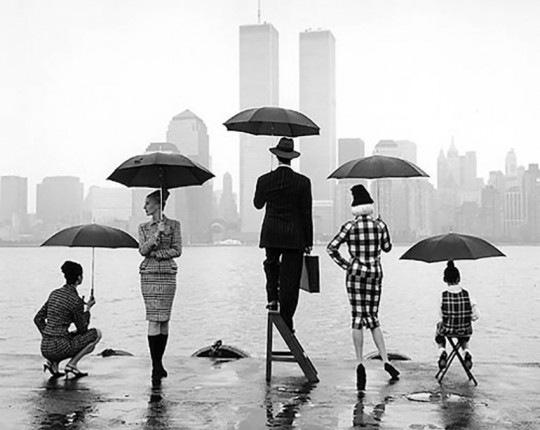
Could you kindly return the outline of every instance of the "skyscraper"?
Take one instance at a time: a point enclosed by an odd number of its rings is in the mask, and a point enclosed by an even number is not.
[[[300,91],[299,98],[300,111],[309,116],[320,128],[320,135],[302,138],[301,145],[300,169],[302,173],[309,177],[312,183],[314,227],[315,236],[327,236],[333,233],[334,227],[334,213],[333,206],[335,182],[325,179],[336,167],[336,84],[335,61],[335,38],[329,30],[310,30],[300,33],[299,42],[299,65],[300,69],[299,80]]]
[[[334,208],[335,218],[334,232],[346,221],[351,218],[351,206],[352,198],[350,188],[356,184],[360,184],[367,185],[367,180],[357,179],[341,179],[336,182],[335,191],[335,204]],[[340,138],[338,141],[338,166],[352,160],[364,157],[365,151],[365,145],[362,139],[358,138]]]
[[[125,229],[132,212],[132,190],[125,188],[107,188],[95,186],[91,186],[84,200],[84,209],[85,221],[117,226]]]
[[[379,199],[377,205],[384,220],[388,223],[391,234],[394,240],[411,241],[415,240],[419,237],[431,233],[432,227],[432,219],[431,212],[433,204],[433,187],[426,178],[398,178],[394,179],[378,179],[371,188],[375,199]],[[416,164],[417,151],[415,143],[405,140],[394,141],[390,140],[382,140],[374,147],[374,154],[390,156],[404,159]]]
[[[37,218],[48,224],[54,224],[60,226],[78,225],[81,221],[83,202],[83,185],[78,177],[68,176],[57,176],[55,177],[47,177],[42,180],[42,183],[37,185],[37,191],[36,195],[37,199],[36,212]]]
[[[239,84],[239,92],[240,110],[262,106],[279,105],[279,43],[277,30],[269,23],[253,25],[240,26],[239,65],[240,69]],[[264,173],[270,170],[272,163],[272,157],[268,149],[276,144],[276,138],[248,135],[241,132],[240,136],[239,171],[239,192],[240,196],[239,206],[242,237],[246,240],[255,240],[258,236],[262,219],[262,212],[255,209],[252,202],[257,178]]]
[[[0,179],[0,224],[12,224],[18,220],[21,221],[27,214],[27,207],[28,191],[27,178],[16,176],[2,176]]]
[[[174,197],[174,208],[175,216],[181,220],[183,236],[186,242],[207,243],[211,240],[210,229],[212,217],[212,181],[207,181],[201,186],[183,188],[171,190]],[[211,162],[209,151],[209,138],[206,125],[199,117],[189,110],[185,110],[171,119],[167,133],[167,141],[176,145],[180,153],[205,167],[210,168]]]

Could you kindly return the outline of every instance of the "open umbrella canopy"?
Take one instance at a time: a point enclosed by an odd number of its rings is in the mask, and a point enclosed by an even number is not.
[[[69,227],[56,233],[40,245],[43,246],[56,246],[79,247],[92,247],[92,283],[90,296],[94,297],[94,272],[95,248],[138,248],[138,242],[130,235],[126,232],[120,229],[108,226],[93,223]]]
[[[490,257],[505,256],[501,251],[485,240],[479,237],[455,233],[449,233],[449,234],[433,236],[422,240],[415,244],[400,257],[400,259],[423,261],[428,263],[452,260],[473,260]]]
[[[83,247],[120,248],[138,248],[138,242],[130,235],[126,232],[117,228],[96,224],[85,224],[64,229],[56,233],[40,245],[43,246],[56,246]]]
[[[121,164],[107,179],[120,183],[129,187],[145,187],[165,189],[175,188],[196,185],[201,185],[208,180],[215,176],[214,174],[204,167],[185,156],[178,153],[166,152],[151,152],[144,154],[135,156],[130,158]]]
[[[304,114],[300,112],[275,106],[253,108],[242,111],[227,120],[224,124],[228,131],[238,131],[256,135],[292,137],[319,135],[320,128],[308,117]]]
[[[328,176],[328,179],[332,178],[339,179],[361,178],[368,179],[393,178],[420,177],[430,177],[427,173],[410,161],[395,157],[380,155],[374,155],[366,157],[352,160],[343,164]]]

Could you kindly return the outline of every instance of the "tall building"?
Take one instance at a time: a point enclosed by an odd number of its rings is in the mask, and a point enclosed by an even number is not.
[[[314,230],[316,237],[326,237],[334,233],[334,211],[333,207],[335,182],[327,180],[327,176],[336,168],[336,83],[335,60],[335,38],[329,30],[310,30],[300,33],[299,40],[299,109],[314,121],[320,128],[320,135],[301,138],[301,144],[300,171],[310,178],[312,184],[313,202]]]
[[[446,155],[441,149],[437,165],[437,197],[438,203],[437,232],[444,233],[458,228],[458,225],[478,225],[479,211],[482,201],[483,180],[477,176],[477,167],[476,152],[470,151],[460,156],[453,139]],[[460,219],[459,224],[457,220],[458,215]]]
[[[263,106],[279,105],[279,43],[277,30],[269,23],[240,26],[239,53],[239,93],[240,110]],[[257,178],[264,173],[269,171],[272,164],[272,156],[268,149],[277,143],[277,139],[272,137],[256,136],[240,133],[239,168],[239,189],[240,199],[239,206],[241,222],[241,232],[244,240],[251,240],[255,241],[258,237],[262,220],[262,212],[255,209],[252,202]]]
[[[36,211],[36,216],[46,224],[61,226],[67,226],[80,224],[82,219],[83,199],[83,185],[78,177],[68,176],[57,176],[55,177],[47,177],[43,179],[42,183],[37,185],[37,191],[36,196],[37,200]]]
[[[540,172],[538,164],[529,164],[528,169],[524,172],[522,184],[523,184],[524,208],[524,235],[529,241],[540,242]]]
[[[23,221],[27,214],[28,189],[27,178],[16,176],[2,176],[0,179],[0,224],[4,224],[11,225],[19,223]]]
[[[183,237],[187,243],[208,243],[211,239],[210,229],[212,220],[212,211],[213,181],[207,181],[201,186],[188,187],[171,190],[174,197],[174,210],[176,217],[181,220]],[[206,125],[199,117],[189,110],[185,110],[171,119],[167,133],[167,141],[176,145],[181,154],[186,156],[205,167],[210,169],[211,163],[209,148],[209,138]]]
[[[334,205],[335,221],[334,232],[345,222],[351,218],[351,210],[352,196],[349,188],[356,184],[362,184],[367,187],[367,180],[359,179],[341,179],[336,181]],[[338,141],[338,165],[340,166],[349,161],[356,159],[363,158],[365,153],[365,144],[361,138],[340,138]]]
[[[396,178],[392,179],[380,179],[373,181],[371,191],[382,218],[388,223],[391,235],[395,241],[414,241],[419,237],[429,235],[433,228],[433,218],[432,214],[434,194],[433,186],[429,183],[427,178]],[[406,140],[381,140],[374,146],[374,154],[384,155],[404,159],[416,164],[417,152],[416,143]]]
[[[127,224],[132,212],[132,190],[125,188],[107,188],[95,186],[91,186],[84,200],[84,217],[86,222],[92,222],[126,228]]]

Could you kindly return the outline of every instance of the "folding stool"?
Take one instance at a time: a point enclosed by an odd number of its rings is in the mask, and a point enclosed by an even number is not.
[[[452,347],[452,349],[448,357],[447,362],[445,367],[439,370],[435,376],[438,380],[439,383],[441,383],[449,368],[456,355],[469,379],[473,381],[476,386],[478,383],[471,371],[471,370],[466,367],[465,363],[464,358],[461,354],[460,348],[461,344],[461,338],[457,336],[444,336],[448,341]]]

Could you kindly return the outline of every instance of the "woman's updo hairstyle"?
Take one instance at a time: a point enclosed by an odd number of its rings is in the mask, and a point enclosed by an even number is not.
[[[451,284],[455,284],[459,283],[460,279],[460,273],[459,271],[452,260],[451,260],[447,262],[447,266],[445,270],[444,271],[444,276],[443,278],[444,282]]]
[[[156,190],[147,195],[147,197],[153,200],[154,202],[159,204],[160,200],[160,190]],[[161,209],[164,209],[167,200],[170,194],[168,190],[163,188],[161,198],[162,203],[161,205]]]
[[[82,274],[83,272],[82,266],[78,263],[71,261],[65,261],[61,267],[61,270],[68,284],[74,284]]]

